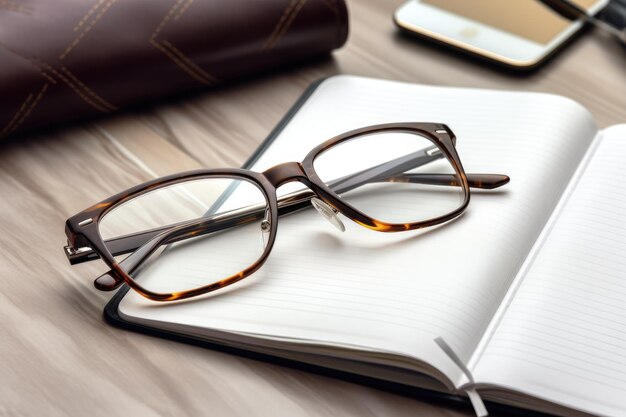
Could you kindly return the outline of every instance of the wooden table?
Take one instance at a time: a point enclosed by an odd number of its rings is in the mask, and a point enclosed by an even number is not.
[[[313,374],[115,329],[104,323],[101,313],[111,294],[97,292],[90,281],[104,268],[96,263],[70,267],[62,251],[64,219],[83,208],[122,189],[159,175],[200,167],[238,166],[246,159],[310,83],[323,76],[345,73],[432,84],[540,91],[567,95],[591,109],[601,127],[626,121],[626,52],[597,31],[584,34],[544,68],[530,75],[511,74],[397,35],[390,16],[401,0],[353,0],[349,2],[352,28],[348,45],[335,53],[332,59],[142,110],[6,143],[0,146],[0,251],[2,258],[0,265],[0,416],[100,416],[123,415],[360,416],[470,416],[470,410],[452,409]]]

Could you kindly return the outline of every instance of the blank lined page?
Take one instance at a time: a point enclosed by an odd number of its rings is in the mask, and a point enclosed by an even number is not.
[[[543,94],[431,87],[341,75],[323,82],[252,168],[259,171],[285,161],[300,161],[316,145],[343,132],[368,125],[390,122],[425,121],[447,123],[458,136],[458,149],[467,172],[508,174],[512,182],[499,191],[474,193],[467,214],[449,224],[430,230],[392,234],[369,231],[343,217],[347,230],[341,234],[312,209],[279,219],[277,240],[266,264],[254,275],[227,289],[199,299],[166,305],[150,302],[130,292],[120,304],[120,312],[125,319],[170,328],[187,325],[188,331],[209,336],[216,331],[260,338],[258,343],[285,342],[310,346],[345,347],[370,353],[379,362],[383,352],[426,361],[455,381],[462,374],[432,340],[441,335],[465,361],[469,358],[520,265],[541,230],[596,133],[594,122],[584,109],[569,99]],[[142,279],[203,279],[202,271],[213,266],[202,263],[202,256],[166,252],[169,260],[143,272]],[[237,255],[237,243],[221,246],[225,258]]]
[[[606,130],[589,162],[525,275],[478,365],[475,376],[482,382],[504,384],[527,393],[595,414],[621,416],[626,413],[626,172],[626,124]]]

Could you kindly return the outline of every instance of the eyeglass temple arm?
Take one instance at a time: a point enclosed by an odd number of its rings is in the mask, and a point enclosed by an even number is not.
[[[343,193],[367,183],[380,182],[393,182],[416,183],[428,185],[453,186],[461,186],[458,176],[454,174],[430,174],[416,173],[402,174],[405,172],[420,167],[443,157],[442,153],[438,148],[433,146],[364,170],[330,182],[328,186],[337,193]],[[470,188],[493,189],[504,185],[510,181],[509,176],[496,174],[466,174]]]
[[[388,181],[393,182],[406,182],[436,185],[460,186],[456,175],[438,174],[404,174],[396,177],[398,173],[424,165],[442,157],[439,152],[433,152],[434,147],[410,154],[365,170],[340,178],[329,183],[329,187],[340,194],[367,183]],[[224,213],[208,218],[199,219],[191,223],[185,222],[178,225],[171,225],[105,241],[113,257],[135,251],[165,231],[168,231],[168,240],[162,244],[172,243],[202,234],[211,233],[260,219],[264,214],[264,208],[246,208],[247,213],[240,214]],[[279,215],[283,215],[309,206],[310,200],[315,194],[309,190],[304,190],[279,198]],[[467,174],[470,187],[492,189],[508,183],[508,177],[503,175],[481,174]],[[84,250],[68,258],[71,264],[76,264],[96,259],[94,251]],[[193,227],[191,230],[179,229],[179,226]],[[242,223],[242,218],[247,221]]]
[[[461,186],[458,176],[451,174],[425,174],[420,173],[416,174],[405,174],[384,180],[388,182],[411,183],[415,183],[431,185],[448,186]],[[468,183],[470,188],[483,189],[493,189],[498,188],[506,184],[511,180],[507,175],[489,174],[467,174]]]
[[[620,42],[626,44],[626,29],[620,29],[605,22],[590,14],[587,10],[580,6],[569,0],[538,0],[542,3],[550,8],[561,16],[569,20],[574,20],[581,19],[617,37]]]
[[[443,155],[437,147],[433,146],[428,148],[405,155],[392,160],[331,181],[326,185],[336,193],[345,193],[364,184],[375,182],[383,182],[396,175],[422,166],[441,158]]]

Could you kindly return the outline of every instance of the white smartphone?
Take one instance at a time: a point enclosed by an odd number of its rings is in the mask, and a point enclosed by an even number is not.
[[[568,20],[553,11],[538,0],[410,0],[395,11],[394,21],[402,29],[469,52],[505,65],[522,69],[534,67],[539,64],[582,27],[582,22]],[[608,4],[609,0],[573,0],[593,14]]]

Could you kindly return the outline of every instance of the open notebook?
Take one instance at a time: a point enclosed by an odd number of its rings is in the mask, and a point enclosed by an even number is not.
[[[344,234],[331,227],[314,210],[308,209],[280,218],[275,246],[266,264],[256,274],[226,289],[198,299],[167,304],[151,302],[131,291],[119,296],[109,308],[109,319],[226,345],[393,382],[462,395],[475,389],[486,400],[561,415],[624,415],[626,411],[626,214],[626,124],[599,131],[588,111],[569,99],[545,94],[434,87],[349,76],[335,76],[320,83],[307,93],[250,165],[258,172],[284,161],[300,161],[309,150],[327,138],[361,126],[391,122],[423,121],[448,123],[458,137],[457,147],[467,172],[492,172],[510,175],[511,183],[497,192],[474,192],[467,213],[449,224],[430,230],[392,234],[376,233],[344,219],[347,229]],[[146,273],[167,275],[168,279],[206,269],[172,256],[171,261]],[[441,337],[461,361],[461,367],[434,341]]]

